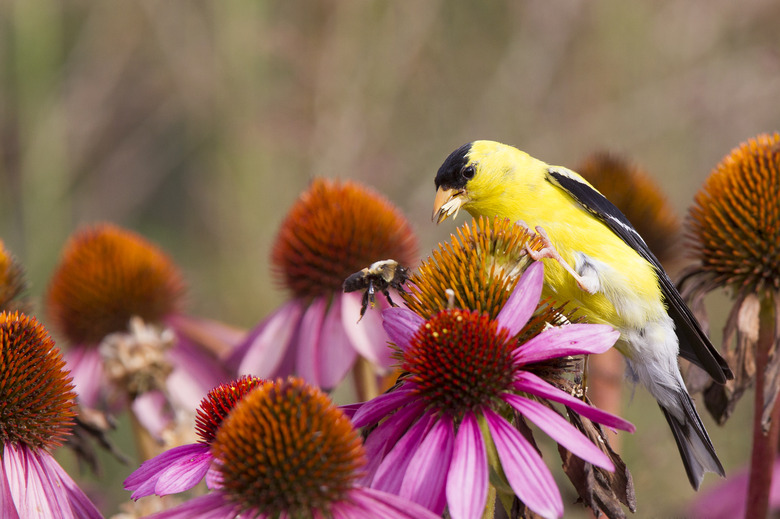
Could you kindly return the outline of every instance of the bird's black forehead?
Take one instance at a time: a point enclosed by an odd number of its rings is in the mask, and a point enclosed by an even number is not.
[[[439,169],[435,178],[435,185],[437,189],[443,186],[447,188],[461,189],[465,186],[466,180],[460,173],[467,163],[467,156],[471,149],[472,143],[468,143],[461,146],[449,155]]]

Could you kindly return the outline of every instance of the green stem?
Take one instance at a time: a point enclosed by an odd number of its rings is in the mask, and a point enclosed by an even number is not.
[[[359,357],[353,368],[353,373],[358,401],[367,401],[379,395],[379,388],[374,367],[370,362],[362,357]]]

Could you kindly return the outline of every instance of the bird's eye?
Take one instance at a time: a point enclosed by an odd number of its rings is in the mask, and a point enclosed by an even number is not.
[[[465,179],[469,180],[473,178],[475,175],[475,166],[471,165],[462,170],[462,175]]]

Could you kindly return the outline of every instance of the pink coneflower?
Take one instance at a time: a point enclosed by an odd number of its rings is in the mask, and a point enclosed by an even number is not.
[[[145,462],[124,481],[124,488],[133,492],[132,499],[137,499],[154,494],[162,496],[189,490],[201,481],[211,467],[213,457],[210,452],[211,445],[222,422],[238,401],[253,389],[264,382],[261,378],[244,376],[232,382],[222,384],[212,389],[202,401],[196,414],[196,430],[200,438],[197,443],[177,446]],[[210,484],[211,478],[207,478],[207,484]]]
[[[274,270],[293,297],[256,327],[235,351],[230,361],[239,373],[251,373],[268,379],[295,373],[318,387],[332,388],[342,380],[359,357],[382,369],[390,366],[389,354],[379,312],[368,311],[360,322],[361,293],[342,293],[343,282],[351,274],[380,260],[392,259],[407,267],[416,261],[417,241],[407,220],[391,203],[373,191],[355,182],[315,179],[292,207],[281,227],[273,249],[272,259]],[[380,305],[388,306],[380,296]]]
[[[240,400],[219,428],[211,447],[218,473],[217,489],[172,509],[150,516],[156,519],[207,517],[212,519],[241,517],[264,518],[325,517],[342,518],[431,519],[437,517],[421,506],[390,494],[358,486],[357,481],[366,462],[364,451],[359,435],[343,412],[333,405],[324,393],[296,378],[263,383]]]
[[[167,423],[165,405],[169,398],[188,409],[194,409],[206,391],[228,378],[214,357],[189,339],[196,320],[184,316],[181,311],[184,292],[184,280],[177,267],[167,255],[139,235],[111,224],[100,224],[79,229],[70,239],[50,283],[46,301],[47,311],[54,325],[70,343],[66,356],[81,404],[91,408],[114,408],[129,397],[139,418],[148,420],[143,424],[156,436]],[[208,332],[209,322],[199,328]]]
[[[354,425],[361,427],[381,422],[365,443],[369,458],[376,461],[368,470],[372,488],[398,494],[441,514],[447,506],[453,519],[480,517],[486,504],[489,472],[486,439],[495,446],[500,467],[492,467],[504,475],[513,492],[530,510],[545,517],[559,517],[564,513],[561,496],[551,474],[533,445],[505,417],[516,413],[533,423],[576,456],[606,470],[615,470],[610,458],[550,407],[549,401],[561,403],[590,420],[633,432],[632,424],[593,407],[554,386],[532,372],[535,364],[567,356],[606,352],[620,334],[607,325],[575,324],[549,328],[524,343],[515,339],[537,307],[542,289],[543,265],[535,262],[527,269],[495,320],[472,310],[446,309],[426,320],[406,308],[390,308],[383,313],[385,329],[402,354],[402,368],[409,374],[401,379],[396,389],[364,404],[354,415]]]
[[[50,454],[49,450],[60,445],[71,432],[74,418],[75,396],[72,383],[59,350],[42,326],[33,318],[20,313],[1,312],[0,317],[0,440],[2,444],[2,463],[0,467],[0,516],[4,518],[101,518],[101,514]]]

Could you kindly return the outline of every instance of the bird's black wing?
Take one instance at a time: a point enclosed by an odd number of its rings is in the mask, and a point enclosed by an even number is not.
[[[705,370],[716,382],[722,383],[734,377],[724,358],[720,355],[702,329],[673,283],[657,259],[649,249],[644,241],[621,211],[598,191],[572,174],[568,169],[557,167],[549,167],[547,180],[567,192],[577,203],[600,220],[627,244],[635,250],[655,268],[670,316],[674,321],[680,345],[680,355]]]

